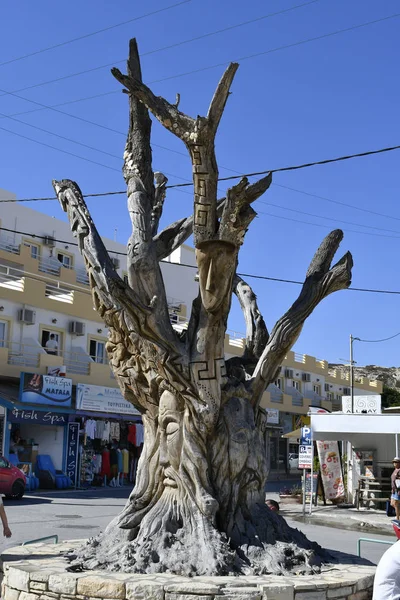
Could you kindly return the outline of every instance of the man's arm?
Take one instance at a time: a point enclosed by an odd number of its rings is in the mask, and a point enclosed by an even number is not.
[[[11,531],[9,527],[7,518],[4,506],[2,502],[1,501],[0,510],[0,517],[2,522],[3,528],[3,534],[6,538],[10,538],[12,535]]]

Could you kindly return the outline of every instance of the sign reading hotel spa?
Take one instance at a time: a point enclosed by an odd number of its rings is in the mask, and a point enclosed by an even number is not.
[[[93,385],[77,384],[77,409],[80,410],[97,412],[121,414],[136,415],[140,415],[139,411],[134,408],[133,405],[124,399],[119,389]]]
[[[63,407],[70,407],[72,398],[72,380],[67,378],[46,375],[27,373],[21,373],[20,386],[20,393],[19,398],[21,403],[48,405]]]

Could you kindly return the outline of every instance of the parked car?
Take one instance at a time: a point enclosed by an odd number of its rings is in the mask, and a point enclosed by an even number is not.
[[[18,468],[14,466],[4,457],[0,457],[0,494],[4,495],[8,498],[15,499],[21,499],[25,493],[26,483],[26,478],[23,472]]]
[[[295,453],[291,453],[288,458],[289,464],[289,468],[290,470],[297,469],[298,467],[299,459],[299,455]]]

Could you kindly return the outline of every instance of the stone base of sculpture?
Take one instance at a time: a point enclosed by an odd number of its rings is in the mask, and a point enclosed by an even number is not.
[[[82,541],[68,541],[54,545],[31,545],[9,549],[3,554],[4,574],[2,593],[3,600],[81,600],[85,598],[118,600],[319,600],[338,598],[345,600],[369,600],[372,596],[372,589],[375,567],[349,555],[334,554],[333,558],[338,561],[323,568],[318,575],[266,576],[201,576],[189,578],[166,573],[147,575],[123,573],[107,573],[100,571],[73,573],[67,571],[68,563],[63,555],[81,545]]]

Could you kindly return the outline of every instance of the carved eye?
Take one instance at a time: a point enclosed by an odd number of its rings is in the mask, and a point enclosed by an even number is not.
[[[179,424],[174,422],[169,422],[166,428],[166,433],[167,435],[171,435],[175,433],[179,430]]]

